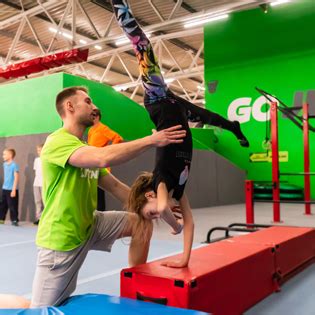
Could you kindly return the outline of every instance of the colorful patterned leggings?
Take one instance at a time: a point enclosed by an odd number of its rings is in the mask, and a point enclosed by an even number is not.
[[[174,95],[174,94],[169,91],[163,77],[156,57],[154,54],[152,46],[149,40],[136,21],[129,7],[127,0],[112,0],[112,4],[117,21],[120,26],[132,44],[138,60],[141,77],[145,92],[145,103],[153,103],[161,99],[171,97],[175,98],[181,102],[185,106],[188,120],[194,122],[202,122],[202,123],[220,127],[230,131],[235,135],[243,146],[248,146],[248,141],[241,131],[238,123],[227,120],[223,117],[215,113],[195,105],[186,100]]]

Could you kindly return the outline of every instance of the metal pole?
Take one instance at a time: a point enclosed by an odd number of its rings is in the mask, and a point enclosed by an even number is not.
[[[311,206],[309,202],[310,200],[310,174],[309,176],[310,168],[310,162],[309,141],[309,114],[308,112],[309,106],[306,102],[303,105],[303,127],[304,149],[304,191],[305,211],[305,215],[310,215],[311,213]]]
[[[251,180],[245,180],[245,188],[246,206],[246,223],[249,224],[254,224],[254,210],[253,191],[253,181]]]
[[[273,222],[280,222],[280,204],[279,200],[280,200],[279,177],[279,158],[278,135],[278,106],[277,102],[272,102],[271,105],[270,116],[271,114],[271,128],[272,150],[272,179],[273,201]]]

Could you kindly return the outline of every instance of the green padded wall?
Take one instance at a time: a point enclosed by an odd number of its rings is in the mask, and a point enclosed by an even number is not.
[[[258,104],[260,95],[253,89],[257,86],[268,91],[277,96],[290,106],[293,102],[294,96],[297,91],[304,91],[315,89],[315,34],[314,30],[315,6],[313,1],[294,1],[272,8],[265,15],[260,8],[232,14],[228,20],[210,24],[205,27],[205,76],[206,84],[214,85],[217,80],[216,91],[206,92],[206,107],[230,118],[241,117],[243,130],[249,138],[251,145],[249,149],[244,149],[239,146],[228,132],[223,132],[219,137],[219,142],[215,144],[214,150],[245,170],[249,179],[260,180],[271,180],[271,162],[250,163],[249,158],[251,153],[263,152],[262,143],[265,137],[267,104]],[[303,136],[301,130],[280,115],[279,122],[279,150],[289,152],[289,161],[280,163],[280,169],[284,172],[296,172],[303,171]],[[315,154],[315,136],[312,132],[310,136],[311,152],[311,171],[315,170],[314,160]],[[303,178],[283,176],[281,180],[303,186]],[[236,99],[247,98],[239,102],[239,107],[232,111],[230,106]],[[315,198],[315,182],[312,178],[312,198]],[[315,127],[315,119],[312,123]],[[231,112],[229,117],[229,107]]]
[[[51,132],[61,126],[61,122],[56,112],[54,104],[55,96],[63,87],[63,74],[55,74],[49,76],[36,78],[0,86],[0,137],[44,133]]]

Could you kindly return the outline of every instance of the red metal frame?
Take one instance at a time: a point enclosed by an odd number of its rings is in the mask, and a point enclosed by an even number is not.
[[[271,128],[272,150],[272,179],[273,201],[273,222],[280,222],[280,199],[279,176],[279,157],[278,134],[278,106],[277,102],[272,102],[270,110],[271,120]]]
[[[246,205],[246,223],[249,224],[254,224],[254,211],[253,192],[253,181],[251,180],[245,180],[245,187]]]
[[[303,127],[304,149],[304,191],[305,211],[305,215],[310,215],[311,213],[310,197],[310,174],[309,176],[310,168],[310,162],[309,141],[309,114],[308,112],[309,106],[306,102],[303,105]]]
[[[272,151],[272,181],[273,203],[273,221],[277,223],[281,222],[280,215],[280,188],[279,181],[280,177],[279,166],[279,153],[278,130],[278,106],[277,102],[272,102],[270,109],[271,129]],[[304,154],[304,193],[305,211],[305,215],[311,215],[311,206],[310,202],[311,198],[310,179],[310,161],[309,138],[309,104],[305,103],[303,105],[303,132]],[[249,224],[254,223],[254,212],[253,189],[253,181],[247,179],[245,182],[246,208],[246,223]]]

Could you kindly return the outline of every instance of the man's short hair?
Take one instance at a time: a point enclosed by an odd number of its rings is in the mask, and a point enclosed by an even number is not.
[[[101,113],[100,109],[97,109],[94,111],[96,116],[98,116],[101,121]]]
[[[16,155],[16,151],[12,148],[5,148],[4,151],[10,152],[12,156],[13,159]]]
[[[61,91],[61,93],[60,91],[56,97],[56,109],[59,115],[61,116],[65,115],[63,114],[65,113],[63,104],[66,99],[72,96],[76,95],[77,91],[82,91],[86,93],[88,93],[88,89],[86,87],[80,86],[76,86],[72,87],[66,88]]]

